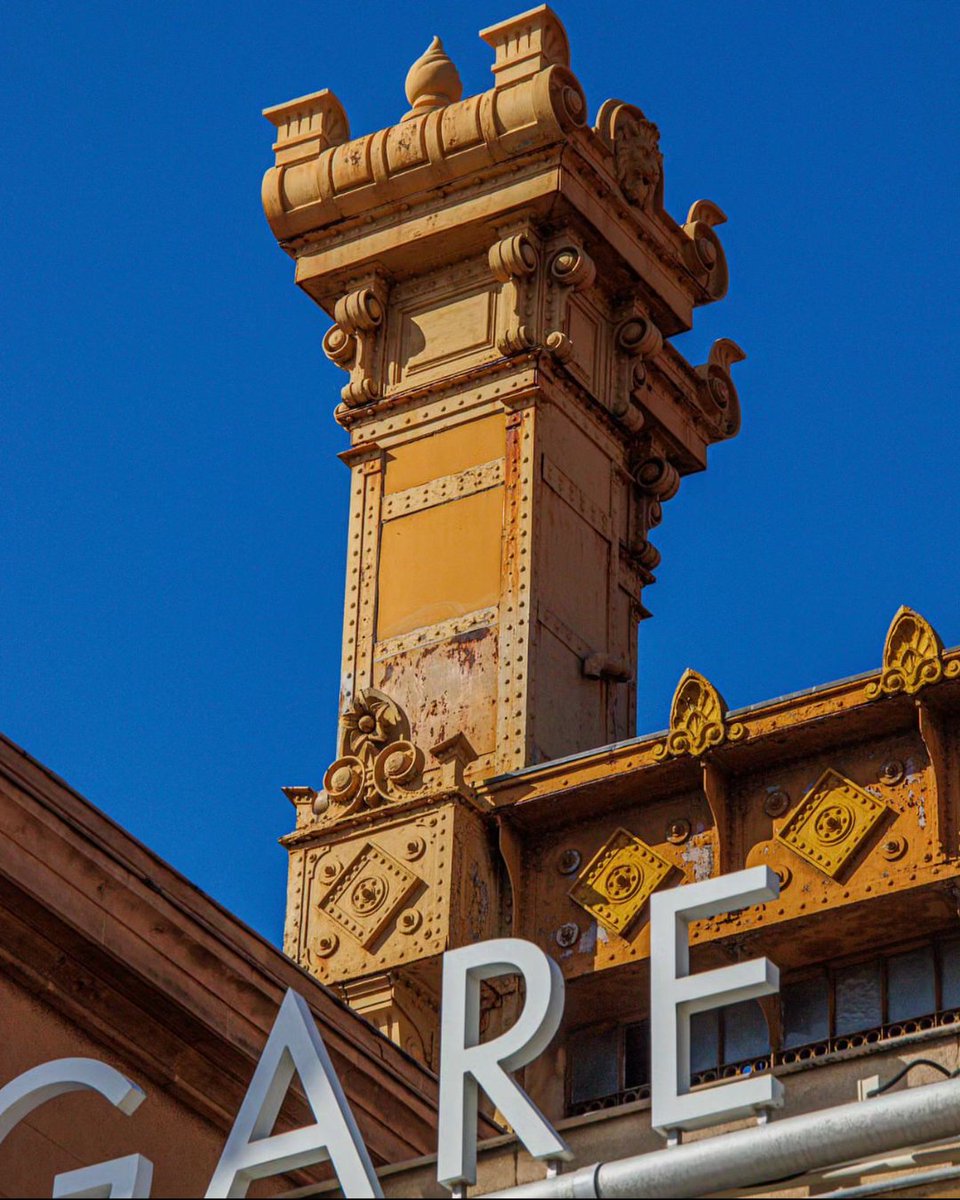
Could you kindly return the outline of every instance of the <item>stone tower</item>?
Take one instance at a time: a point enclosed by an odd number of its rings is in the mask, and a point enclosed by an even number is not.
[[[437,38],[406,76],[408,108],[390,128],[352,139],[341,102],[326,90],[265,111],[277,130],[276,161],[263,180],[263,202],[270,226],[296,266],[296,281],[332,319],[323,350],[347,375],[334,416],[351,438],[342,457],[352,474],[338,749],[321,788],[286,788],[297,809],[297,828],[285,841],[292,856],[286,950],[422,1059],[433,1061],[437,968],[444,948],[510,931],[512,850],[483,780],[634,735],[637,626],[659,556],[649,536],[684,475],[705,468],[707,447],[738,432],[739,406],[729,367],[744,355],[732,341],[716,342],[705,365],[691,366],[668,340],[691,327],[694,308],[725,295],[728,267],[715,227],[726,218],[713,202],[696,201],[681,226],[665,212],[658,130],[635,105],[608,99],[589,121],[587,99],[570,69],[568,39],[556,14],[543,5],[480,33],[494,52],[492,89],[463,100],[459,74]]]

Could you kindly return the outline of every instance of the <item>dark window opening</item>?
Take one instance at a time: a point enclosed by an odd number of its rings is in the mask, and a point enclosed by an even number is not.
[[[691,1020],[691,1085],[697,1085],[870,1044],[940,1026],[960,1024],[960,938],[938,939],[897,953],[822,966],[784,981],[779,997],[779,1027],[772,1031],[759,1001],[748,1001],[696,1014]],[[579,1030],[568,1039],[568,1109],[574,1115],[649,1097],[650,1079],[650,1022],[643,1020],[623,1025]]]

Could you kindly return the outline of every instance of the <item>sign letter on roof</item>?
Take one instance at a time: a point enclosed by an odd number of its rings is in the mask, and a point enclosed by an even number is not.
[[[330,1160],[344,1195],[360,1198],[383,1196],[374,1169],[326,1049],[305,1000],[291,989],[284,999],[205,1196],[209,1198],[244,1197],[252,1181]],[[316,1119],[313,1125],[273,1135],[273,1128],[295,1072]]]
[[[761,903],[779,896],[779,879],[767,867],[758,867],[653,894],[650,903],[651,959],[652,1124],[662,1133],[689,1130],[743,1117],[782,1104],[782,1085],[769,1074],[690,1092],[690,1017],[696,1013],[778,992],[779,969],[765,957],[693,975],[689,973],[689,923]]]
[[[443,966],[438,1147],[438,1182],[448,1187],[476,1183],[476,1156],[478,1087],[482,1087],[532,1156],[539,1159],[572,1158],[567,1145],[508,1073],[530,1063],[546,1048],[559,1026],[564,1006],[564,981],[558,965],[537,946],[522,939],[504,937],[445,952]],[[519,974],[525,986],[525,1002],[518,1019],[506,1032],[480,1045],[480,994],[482,981],[509,974]]]

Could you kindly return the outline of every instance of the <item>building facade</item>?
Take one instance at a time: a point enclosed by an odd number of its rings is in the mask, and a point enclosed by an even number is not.
[[[960,656],[911,608],[896,612],[873,672],[732,712],[713,682],[691,669],[677,682],[668,730],[636,737],[637,633],[659,561],[655,531],[685,476],[706,469],[709,448],[738,434],[737,342],[717,340],[704,363],[689,363],[670,341],[728,291],[720,206],[695,199],[681,224],[665,212],[658,128],[634,103],[585,97],[560,19],[544,5],[481,32],[491,51],[493,87],[465,99],[456,67],[437,38],[406,76],[408,107],[389,128],[352,137],[344,106],[327,90],[265,110],[277,133],[262,192],[266,217],[302,288],[330,318],[322,348],[345,373],[334,415],[350,441],[341,457],[351,477],[338,742],[319,778],[284,790],[294,809],[283,953],[263,941],[12,743],[0,739],[0,983],[7,1036],[0,1042],[0,1088],[49,1059],[87,1057],[141,1084],[148,1100],[131,1116],[87,1096],[54,1094],[7,1130],[0,1104],[0,1195],[50,1195],[52,1176],[136,1150],[155,1162],[152,1196],[203,1195],[286,991],[304,997],[388,1196],[441,1196],[436,1159],[444,954],[496,938],[524,939],[549,957],[565,986],[558,1036],[516,1074],[523,1088],[569,1145],[574,1163],[536,1161],[491,1103],[481,1108],[476,1194],[604,1194],[595,1165],[663,1151],[665,1135],[651,1124],[652,1038],[651,905],[676,890],[767,867],[777,898],[694,920],[688,929],[693,973],[770,958],[781,972],[769,994],[695,1012],[690,1026],[689,1094],[769,1075],[784,1085],[784,1108],[669,1135],[672,1156],[762,1127],[771,1135],[705,1195],[960,1195],[960,1098],[954,1138],[905,1127],[867,1153],[817,1157],[817,1117],[827,1110],[881,1113],[871,1094],[931,1096],[930,1084],[960,1071]],[[514,1026],[528,999],[515,974],[484,980],[478,1026],[486,1042]],[[330,1166],[292,1168],[254,1185],[253,1195],[337,1194]],[[813,1121],[799,1170],[765,1170],[763,1147],[795,1116]],[[279,1132],[311,1122],[302,1091],[293,1088],[279,1113]]]
[[[779,877],[780,900],[692,925],[694,970],[768,954],[781,968],[780,994],[698,1014],[692,1025],[694,1086],[770,1071],[788,1079],[788,1114],[850,1101],[918,1057],[955,1070],[960,993],[957,734],[960,659],[917,612],[899,610],[873,673],[731,713],[713,683],[691,669],[678,683],[667,732],[634,738],[637,628],[659,559],[654,531],[684,476],[706,468],[708,447],[737,434],[741,412],[733,373],[744,352],[729,338],[715,342],[706,363],[689,364],[669,340],[692,326],[695,308],[723,299],[728,283],[718,204],[696,200],[681,225],[665,212],[658,128],[631,102],[589,102],[573,72],[564,26],[545,5],[481,32],[493,53],[491,90],[464,99],[457,69],[436,39],[406,77],[409,107],[390,128],[353,137],[342,104],[327,90],[265,111],[276,130],[275,163],[263,180],[264,212],[303,289],[332,320],[323,349],[346,374],[335,417],[351,438],[342,458],[352,475],[338,747],[320,783],[285,789],[294,806],[285,951],[419,1060],[436,1070],[442,952],[495,936],[521,936],[545,950],[563,970],[567,996],[562,1036],[524,1074],[524,1086],[586,1162],[664,1144],[649,1128],[649,899],[654,892],[764,864]],[[543,1177],[544,1167],[505,1148],[491,1149],[477,1191]],[[514,983],[498,979],[483,994],[488,1036],[512,1023],[520,1002]],[[898,1088],[937,1078],[938,1066],[917,1067]],[[813,1177],[798,1194],[836,1187]]]

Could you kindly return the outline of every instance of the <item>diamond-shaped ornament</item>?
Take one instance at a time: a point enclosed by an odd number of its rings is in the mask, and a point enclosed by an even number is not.
[[[586,867],[569,893],[574,902],[612,931],[622,936],[635,921],[652,893],[671,872],[673,865],[659,855],[640,839],[621,828],[617,830]]]
[[[368,842],[360,850],[319,903],[319,908],[338,922],[367,949],[373,944],[422,881],[402,863],[374,844]]]
[[[890,808],[833,769],[827,769],[777,834],[777,839],[833,879]]]

